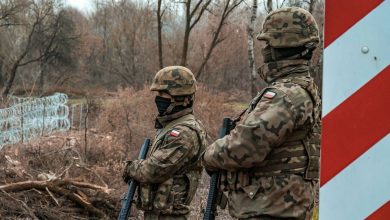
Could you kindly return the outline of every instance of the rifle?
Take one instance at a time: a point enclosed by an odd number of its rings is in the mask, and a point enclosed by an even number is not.
[[[128,184],[128,191],[124,200],[122,203],[122,207],[119,214],[118,219],[119,220],[127,220],[131,209],[132,202],[136,189],[137,188],[139,184],[137,181],[133,180],[131,180]],[[144,143],[142,144],[138,159],[145,159],[149,148],[150,143],[150,139],[146,138],[144,141]]]
[[[210,186],[209,193],[208,195],[206,208],[204,214],[203,220],[214,220],[216,215],[216,208],[217,204],[216,204],[219,191],[218,187],[219,185],[220,173],[221,172],[217,171],[211,174],[210,181]],[[219,138],[223,138],[224,136],[229,134],[232,128],[233,130],[234,126],[234,121],[233,121],[229,118],[224,118],[223,120],[223,124],[219,134]]]

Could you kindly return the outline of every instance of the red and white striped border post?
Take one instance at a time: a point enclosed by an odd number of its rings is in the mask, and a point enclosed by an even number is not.
[[[320,220],[379,219],[390,219],[390,90],[390,0],[325,0],[325,39],[323,89],[323,121],[321,159]]]

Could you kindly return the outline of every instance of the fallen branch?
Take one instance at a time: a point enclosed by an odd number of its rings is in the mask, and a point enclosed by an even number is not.
[[[108,188],[108,186],[100,175],[95,171],[91,169],[81,165],[77,164],[76,165],[76,166],[86,170],[87,171],[88,171],[94,174],[101,182],[104,186],[104,187]]]
[[[82,206],[89,212],[97,216],[102,219],[109,219],[103,212],[96,208],[88,201],[84,198],[61,186],[67,186],[71,185],[76,186],[82,188],[86,188],[101,191],[107,193],[110,191],[108,188],[88,183],[74,181],[69,179],[67,180],[41,181],[27,181],[8,184],[0,186],[0,190],[4,192],[16,192],[34,189],[45,191],[49,190],[50,191],[66,197],[72,201]]]
[[[90,189],[105,192],[103,193],[109,194],[111,191],[112,190],[107,187],[103,187],[98,185],[90,184],[92,183],[80,182],[68,179],[63,179],[65,180],[54,180],[53,182],[60,186],[66,185],[70,185],[77,186],[77,187]]]
[[[50,196],[54,201],[57,205],[57,206],[61,206],[60,205],[58,201],[46,186],[46,190]]]
[[[37,220],[39,220],[32,210],[28,207],[26,203],[13,197],[4,190],[2,189],[0,190],[9,198],[14,201],[18,203],[21,203],[23,208],[27,213],[28,211],[28,213],[32,219]]]

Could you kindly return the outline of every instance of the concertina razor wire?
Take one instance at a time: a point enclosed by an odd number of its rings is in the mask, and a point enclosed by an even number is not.
[[[34,138],[57,131],[65,131],[70,129],[70,122],[68,117],[69,113],[69,109],[66,104],[68,100],[68,95],[61,93],[55,93],[54,95],[40,98],[24,98],[12,96],[10,98],[11,107],[0,110],[0,151],[4,145],[28,141]]]

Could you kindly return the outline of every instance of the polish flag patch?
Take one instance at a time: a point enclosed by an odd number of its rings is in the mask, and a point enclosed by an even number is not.
[[[273,99],[275,97],[276,93],[274,92],[268,91],[262,96],[266,98]]]
[[[170,136],[177,137],[180,135],[180,132],[176,130],[172,130],[169,134]]]

